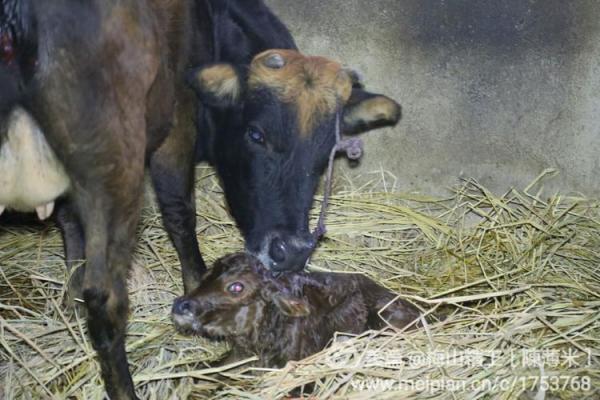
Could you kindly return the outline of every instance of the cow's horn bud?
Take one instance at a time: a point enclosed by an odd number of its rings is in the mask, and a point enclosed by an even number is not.
[[[276,69],[280,69],[284,67],[285,65],[285,61],[282,55],[277,53],[273,53],[275,54],[270,55],[265,59],[264,64],[269,68]]]

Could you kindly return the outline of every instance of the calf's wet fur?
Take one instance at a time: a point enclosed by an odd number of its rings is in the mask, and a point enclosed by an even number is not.
[[[370,329],[382,329],[389,324],[397,328],[410,327],[421,316],[417,308],[363,275],[319,272],[307,273],[303,272],[283,274],[277,278],[254,257],[244,253],[237,253],[218,259],[200,286],[192,292],[175,300],[172,311],[172,319],[177,329],[184,334],[196,334],[211,338],[229,340],[232,345],[232,352],[226,361],[231,362],[255,354],[260,358],[259,365],[265,367],[282,367],[287,361],[302,359],[323,349],[332,338],[335,332],[344,332],[358,334]]]

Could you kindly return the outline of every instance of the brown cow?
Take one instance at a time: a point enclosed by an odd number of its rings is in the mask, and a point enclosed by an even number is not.
[[[13,51],[0,72],[0,160],[4,178],[10,178],[0,198],[16,209],[36,208],[43,218],[52,211],[54,197],[66,192],[69,202],[63,210],[66,219],[67,241],[70,259],[86,259],[85,274],[78,274],[88,314],[88,331],[99,359],[107,392],[112,399],[132,399],[136,397],[128,367],[124,343],[128,309],[126,279],[131,261],[142,196],[145,164],[149,164],[161,209],[169,217],[166,225],[174,241],[192,241],[196,247],[181,255],[185,286],[188,291],[197,286],[205,269],[194,237],[180,238],[176,227],[183,222],[194,228],[192,197],[195,131],[191,121],[196,105],[193,92],[187,88],[182,78],[187,67],[204,63],[210,60],[203,38],[209,37],[198,17],[201,13],[195,1],[129,0],[54,0],[50,1],[6,0],[0,4],[0,37],[11,39],[11,47],[5,46],[3,51]],[[52,181],[48,174],[61,178]]]

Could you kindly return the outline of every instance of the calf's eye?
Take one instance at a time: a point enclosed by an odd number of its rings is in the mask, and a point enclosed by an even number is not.
[[[254,127],[249,127],[247,131],[247,134],[250,140],[255,143],[262,145],[264,145],[265,141],[265,137],[262,131]]]
[[[230,284],[227,289],[230,293],[238,294],[242,292],[244,289],[244,285],[240,282],[236,282],[231,284]]]

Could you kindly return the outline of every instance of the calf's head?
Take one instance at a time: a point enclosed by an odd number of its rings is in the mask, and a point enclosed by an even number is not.
[[[228,205],[246,241],[247,250],[257,256],[268,268],[279,271],[302,269],[315,246],[308,224],[309,213],[320,177],[326,168],[329,155],[335,143],[336,118],[340,118],[341,134],[354,134],[397,123],[400,117],[400,105],[387,97],[370,93],[363,89],[355,74],[344,69],[337,63],[323,57],[309,57],[292,50],[270,50],[256,56],[248,68],[227,64],[218,64],[194,70],[189,74],[189,80],[203,103],[220,113],[220,125],[209,152],[222,180]]]
[[[215,338],[245,336],[249,336],[258,329],[264,319],[273,317],[268,311],[274,309],[285,316],[294,317],[306,316],[311,312],[308,301],[292,291],[289,286],[278,282],[272,278],[270,273],[255,257],[245,253],[238,253],[224,257],[216,262],[200,286],[189,294],[175,300],[172,310],[172,319],[177,329],[184,333],[192,333]]]

